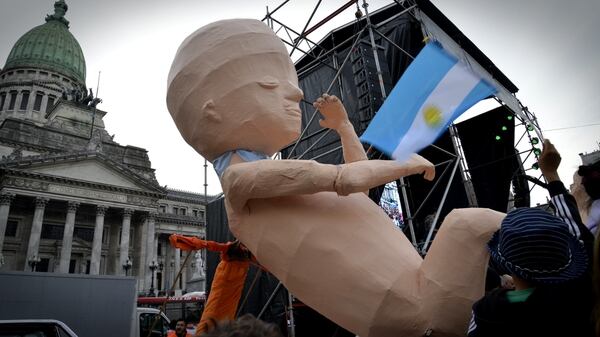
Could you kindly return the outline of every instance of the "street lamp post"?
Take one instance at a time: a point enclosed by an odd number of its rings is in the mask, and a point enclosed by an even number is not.
[[[162,272],[164,267],[164,263],[161,261],[159,261],[158,268],[158,269],[161,273],[162,276]],[[160,292],[160,289],[157,290]],[[161,280],[161,284],[162,286],[162,282]],[[159,288],[161,288],[160,286]]]
[[[30,257],[29,262],[28,260],[30,267],[31,265],[31,270],[32,272],[36,271],[36,267],[41,261],[41,259],[36,255],[32,255],[34,256]]]
[[[151,286],[149,292],[150,292],[150,296],[154,296],[154,274],[155,270],[160,266],[153,260],[150,264],[149,267],[151,271],[152,275],[151,276]]]
[[[128,276],[128,271],[132,266],[132,262],[130,258],[128,258],[123,265],[123,267],[125,270],[125,276]]]

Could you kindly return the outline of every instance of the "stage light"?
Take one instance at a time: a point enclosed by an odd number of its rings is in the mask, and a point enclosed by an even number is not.
[[[507,131],[507,127],[506,126],[502,126],[501,130],[503,131]]]
[[[536,161],[532,166],[532,169],[537,170],[539,169],[539,165]]]
[[[512,115],[508,115],[507,118],[508,120],[512,120],[513,118],[513,116]]]
[[[496,134],[495,139],[496,141],[500,141],[501,140],[501,136],[497,135]]]
[[[539,143],[539,139],[536,137],[535,137],[531,139],[531,144],[536,145]]]
[[[541,154],[541,150],[538,148],[533,148],[533,151],[536,156],[539,156]]]
[[[533,125],[529,124],[527,124],[527,130],[530,131],[534,131],[534,129]]]

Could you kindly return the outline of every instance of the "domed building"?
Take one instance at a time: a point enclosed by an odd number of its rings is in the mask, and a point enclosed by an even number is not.
[[[32,29],[22,36],[14,45],[0,74],[0,82],[4,85],[0,91],[0,111],[3,119],[7,117],[25,118],[37,122],[46,122],[45,114],[57,101],[59,97],[85,93],[86,66],[84,57],[81,47],[69,30],[69,23],[64,16],[68,8],[67,4],[63,1],[57,1],[54,6],[55,13],[46,17],[46,23]]]
[[[80,273],[137,276],[139,293],[156,293],[170,288],[181,265],[181,252],[168,246],[168,236],[173,233],[202,236],[205,229],[205,204],[212,199],[204,195],[164,188],[158,183],[146,150],[138,147],[117,144],[105,129],[103,118],[108,113],[97,107],[101,101],[86,85],[86,66],[84,54],[77,40],[69,30],[69,22],[65,17],[68,7],[64,0],[57,0],[54,5],[54,13],[46,16],[44,23],[26,32],[13,46],[0,73],[0,270],[25,270],[41,272]],[[196,270],[204,263],[194,263],[184,268],[183,279],[174,289],[203,290],[203,270]]]

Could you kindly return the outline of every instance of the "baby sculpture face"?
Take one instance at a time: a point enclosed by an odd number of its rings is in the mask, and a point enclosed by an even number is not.
[[[223,20],[203,27],[186,39],[180,48],[173,63],[169,77],[167,103],[174,120],[185,140],[207,159],[212,160],[225,152],[240,149],[256,151],[271,155],[292,142],[298,137],[301,125],[301,115],[298,103],[303,95],[298,86],[296,71],[284,45],[269,27],[257,20]]]
[[[226,128],[226,125],[239,125],[239,132],[245,135],[243,144],[237,147],[250,150],[254,150],[271,155],[292,142],[299,136],[301,125],[301,112],[298,104],[304,95],[298,87],[296,72],[287,53],[280,52],[275,54],[263,54],[257,57],[248,56],[243,60],[238,59],[227,67],[236,67],[236,82],[231,83],[230,87],[215,95],[214,102],[215,110],[222,111],[220,125]]]

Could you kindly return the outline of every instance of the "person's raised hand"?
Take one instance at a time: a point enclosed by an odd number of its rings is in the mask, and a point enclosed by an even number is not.
[[[546,138],[543,145],[543,150],[538,160],[539,167],[542,173],[545,177],[548,182],[560,180],[557,171],[561,161],[560,153],[556,150],[555,146]]]

